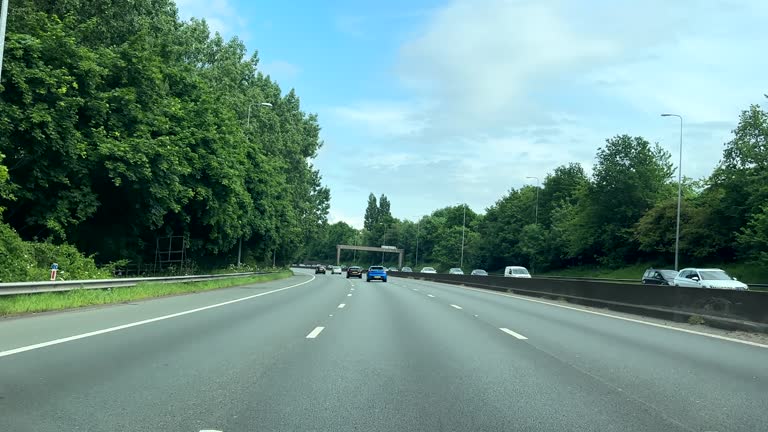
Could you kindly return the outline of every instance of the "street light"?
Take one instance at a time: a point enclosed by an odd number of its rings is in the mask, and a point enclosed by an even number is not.
[[[681,212],[682,190],[682,156],[683,134],[683,119],[681,115],[668,113],[661,114],[662,117],[677,117],[680,123],[679,146],[678,184],[677,218],[676,229],[675,252],[675,271],[679,270],[679,248],[680,226]]]
[[[463,268],[464,245],[465,239],[465,233],[466,211],[466,204],[464,204],[463,207],[463,219],[462,232],[461,253],[460,264],[460,268]]]
[[[248,106],[247,123],[247,127],[251,126],[250,125],[251,108],[254,104],[258,104],[259,106],[268,107],[272,108],[273,104],[266,102],[261,102],[257,103],[252,101]],[[241,265],[242,243],[242,235],[239,240],[238,247],[238,251],[237,266],[240,267]],[[274,255],[273,257],[273,264],[274,262]]]
[[[537,183],[536,195],[535,216],[535,224],[538,225],[538,216],[539,196],[539,192],[540,186],[539,188],[540,181],[539,183],[539,178],[534,176],[529,176],[525,178],[528,179],[536,179]]]
[[[418,267],[418,262],[419,242],[419,233],[420,225],[420,221],[421,220],[417,221],[417,228],[416,245],[415,262],[414,267]]]
[[[2,4],[0,7],[0,77],[2,73],[3,59],[5,41],[6,27],[8,11],[8,0],[2,0]]]

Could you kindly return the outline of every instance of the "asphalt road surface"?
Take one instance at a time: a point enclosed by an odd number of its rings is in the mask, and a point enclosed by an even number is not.
[[[113,306],[0,320],[0,431],[276,431],[723,431],[768,431],[768,347],[726,340],[494,293],[441,284],[391,277],[387,284],[329,275],[301,275],[271,283]]]

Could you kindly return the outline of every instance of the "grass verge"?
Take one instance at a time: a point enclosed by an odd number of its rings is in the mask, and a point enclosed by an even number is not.
[[[104,289],[79,289],[62,292],[51,292],[35,294],[25,294],[10,296],[0,296],[0,316],[68,309],[96,305],[111,304],[178,294],[191,293],[276,280],[286,278],[293,274],[289,271],[280,272],[246,277],[237,277],[197,282],[179,283],[144,283],[131,287]]]

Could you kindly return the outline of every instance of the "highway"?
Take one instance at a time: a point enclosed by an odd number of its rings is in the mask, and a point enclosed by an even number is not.
[[[500,294],[430,282],[391,277],[388,283],[348,280],[342,276],[299,274],[291,278],[262,284],[126,304],[0,320],[0,431],[192,431],[213,430],[229,432],[300,431],[748,431],[768,430],[768,347],[710,337]]]

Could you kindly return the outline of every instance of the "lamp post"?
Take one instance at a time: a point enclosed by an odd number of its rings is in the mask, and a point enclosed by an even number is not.
[[[529,176],[525,178],[528,179],[535,179],[537,182],[536,194],[535,215],[535,224],[539,225],[538,224],[538,215],[539,197],[539,193],[540,185],[539,178],[534,176]]]
[[[466,204],[464,204],[463,207],[463,215],[462,234],[461,251],[460,264],[460,268],[463,268],[464,245],[465,239],[465,233],[466,211]]]
[[[416,247],[415,262],[414,267],[416,267],[418,266],[418,262],[419,242],[419,235],[420,223],[420,219],[417,223],[417,230],[416,243]]]
[[[679,248],[680,228],[681,212],[682,190],[682,156],[683,134],[683,119],[681,115],[668,113],[661,114],[662,117],[678,117],[680,125],[679,142],[679,154],[678,177],[678,192],[676,224],[675,255],[675,271],[679,270]]]
[[[272,108],[273,104],[266,102],[261,102],[257,103],[252,101],[248,106],[247,123],[247,127],[250,127],[251,108],[254,104],[258,104],[259,106],[268,107]],[[238,243],[238,247],[237,266],[239,267],[241,266],[242,244],[242,236],[241,236]],[[274,263],[274,256],[273,261]]]

